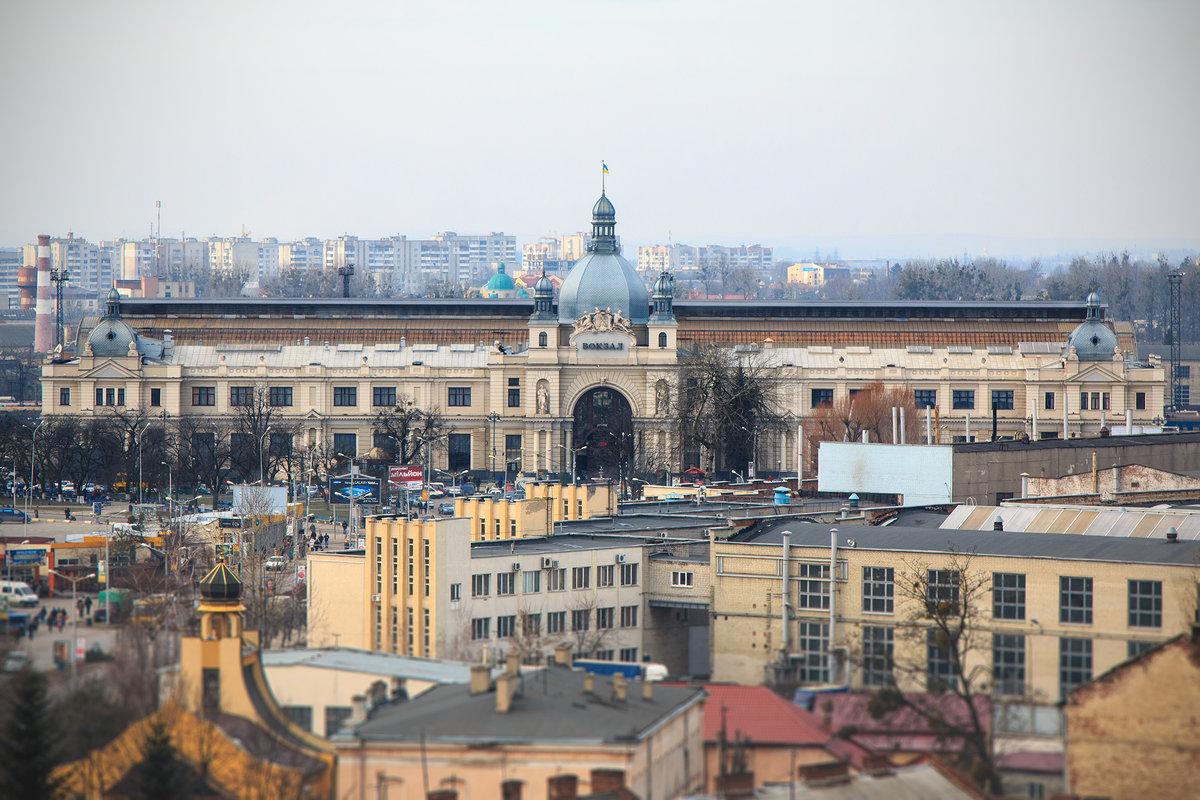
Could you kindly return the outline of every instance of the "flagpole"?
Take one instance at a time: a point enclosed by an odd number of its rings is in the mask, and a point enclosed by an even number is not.
[[[605,171],[606,162],[602,159],[602,195],[605,194],[606,188],[606,169]]]

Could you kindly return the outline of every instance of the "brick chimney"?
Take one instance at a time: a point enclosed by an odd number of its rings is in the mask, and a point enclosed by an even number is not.
[[[798,775],[805,783],[815,786],[832,785],[849,781],[850,777],[848,763],[839,761],[830,763],[807,765],[798,767]]]
[[[510,710],[512,698],[516,688],[517,676],[507,672],[497,677],[496,681],[495,696],[495,710],[499,713],[506,713]]]
[[[502,782],[501,787],[501,796],[502,800],[522,800],[523,781],[514,779],[510,779]]]
[[[627,700],[628,693],[627,680],[623,674],[618,673],[613,675],[612,679],[613,693],[617,701],[623,702]]]
[[[643,681],[642,686],[642,694],[643,700],[648,702],[653,700],[653,681]]]
[[[571,666],[572,645],[569,643],[561,643],[554,648],[554,664],[561,666]]]
[[[548,783],[547,800],[577,800],[578,792],[578,778],[574,775],[557,775],[548,778]]]
[[[595,689],[595,675],[589,672],[585,672],[584,679],[584,684],[583,691],[586,693],[594,693]]]
[[[510,675],[516,675],[519,673],[520,663],[520,657],[518,653],[514,652],[509,652],[506,656],[506,673]]]
[[[744,772],[742,773],[715,776],[714,790],[718,796],[724,798],[733,798],[752,797],[754,793],[754,772]]]
[[[354,727],[367,720],[367,697],[362,694],[356,694],[351,698],[352,708],[351,714],[344,724],[344,727]]]
[[[617,793],[625,788],[625,774],[623,770],[607,769],[592,769],[591,774],[591,794],[610,793]]]
[[[472,665],[470,669],[470,682],[469,687],[470,695],[475,695],[489,691],[491,682],[490,675],[490,668],[485,665]]]

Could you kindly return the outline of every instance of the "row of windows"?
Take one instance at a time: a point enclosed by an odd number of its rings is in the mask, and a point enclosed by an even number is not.
[[[511,638],[518,635],[518,629],[523,636],[537,636],[542,634],[542,614],[518,614],[495,616],[495,638]],[[634,628],[638,627],[639,605],[621,606],[618,617],[616,607],[596,607],[594,623],[597,630],[615,629],[618,618],[620,628]],[[593,623],[592,609],[577,609],[570,612],[570,632],[584,632],[590,630]],[[567,625],[568,621],[567,611],[558,611],[545,614],[545,633],[550,634],[568,633]],[[492,617],[478,617],[471,620],[472,640],[484,640],[492,638]]]
[[[1110,394],[1106,392],[1084,392],[1080,393],[1080,409],[1085,410],[1108,410],[1110,405]],[[998,410],[1013,410],[1015,406],[1014,390],[991,390],[991,408]],[[952,408],[958,410],[972,410],[976,407],[975,390],[952,390]],[[937,389],[917,389],[913,391],[914,401],[917,408],[934,408],[937,404]],[[812,407],[833,404],[833,389],[823,388],[813,388],[811,392]],[[1055,409],[1055,392],[1045,392],[1044,403],[1046,409],[1051,410]],[[1146,406],[1145,392],[1138,392],[1135,399],[1137,409],[1144,410]],[[855,390],[850,390],[851,395],[856,394]]]
[[[591,588],[592,574],[594,568],[597,588],[612,588],[619,573],[621,587],[638,585],[638,563],[629,564],[576,567],[571,568],[569,585],[566,568],[545,569],[547,591],[564,591],[568,588],[579,590]],[[542,570],[530,570],[519,573],[515,571],[495,573],[496,596],[508,596],[517,594],[518,574],[523,594],[541,592]],[[488,597],[491,593],[491,573],[472,574],[472,597],[479,598]],[[452,587],[452,600],[458,600]],[[615,570],[619,565],[620,571]]]
[[[1162,628],[1162,582],[1155,580],[1128,580],[1128,627]],[[992,618],[998,620],[1026,620],[1026,575],[1018,573],[997,573],[992,575]],[[1059,622],[1071,624],[1093,624],[1093,577],[1060,576],[1060,603]],[[888,615],[894,612],[895,577],[893,567],[862,567],[862,612]],[[960,574],[953,570],[929,570],[926,577],[926,590],[930,613],[938,612],[956,614],[960,600]],[[799,608],[828,608],[828,565],[800,564]]]
[[[255,386],[234,386],[230,387],[229,402],[230,407],[250,407],[254,402]],[[334,386],[333,391],[333,405],[337,407],[357,407],[357,386]],[[268,388],[268,404],[275,407],[289,407],[293,405],[293,387],[273,386]],[[192,406],[197,407],[216,406],[216,386],[192,386]],[[396,405],[397,392],[395,387],[372,387],[372,402],[375,407],[391,407]],[[154,396],[160,390],[152,389],[152,405],[159,405]],[[469,388],[467,394],[469,406]]]

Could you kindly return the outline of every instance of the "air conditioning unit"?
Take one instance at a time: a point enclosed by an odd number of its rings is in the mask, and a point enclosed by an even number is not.
[[[626,555],[623,553],[617,553],[615,559],[617,563],[625,563],[626,559]]]
[[[521,567],[519,562],[513,562],[511,565],[511,571],[516,572],[520,571]]]
[[[372,602],[377,603],[381,602],[381,595],[377,594],[373,594],[375,595],[372,595]]]
[[[549,569],[554,567],[556,563],[549,557],[543,557],[541,563],[542,569]]]

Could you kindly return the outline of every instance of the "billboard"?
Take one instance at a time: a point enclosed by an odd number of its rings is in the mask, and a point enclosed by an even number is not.
[[[247,485],[233,485],[232,511],[236,514],[247,515],[285,514],[287,510],[287,487],[263,486]]]
[[[389,485],[394,488],[420,489],[423,484],[423,468],[419,466],[401,465],[394,465],[389,467]]]
[[[349,504],[352,498],[355,503],[366,505],[379,505],[380,501],[381,480],[377,478],[360,474],[353,477],[353,483],[349,475],[334,477],[330,478],[330,502],[338,504]]]

